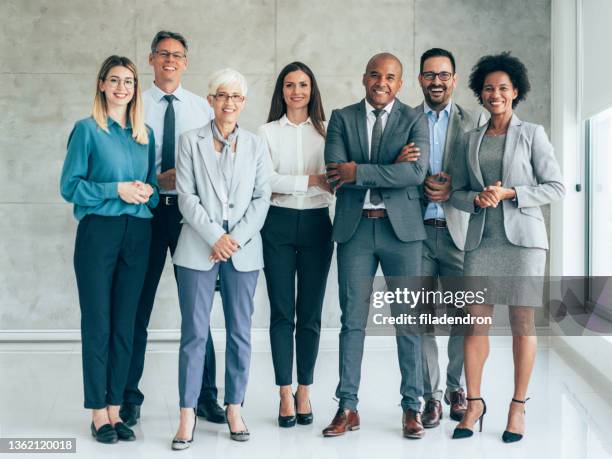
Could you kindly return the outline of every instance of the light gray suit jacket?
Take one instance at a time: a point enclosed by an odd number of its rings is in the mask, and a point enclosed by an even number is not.
[[[367,190],[373,188],[380,189],[390,222],[398,239],[405,242],[422,240],[426,238],[422,217],[419,186],[424,180],[428,166],[429,150],[429,131],[424,111],[419,112],[396,99],[386,124],[379,149],[378,164],[370,164],[366,114],[364,101],[333,111],[328,127],[324,154],[326,163],[340,163],[353,161],[357,162],[356,182],[344,185],[338,190],[333,228],[333,239],[340,244],[350,240],[361,221],[363,205]],[[413,141],[421,149],[421,157],[415,162],[394,163],[403,146]]]
[[[542,126],[522,121],[514,113],[507,132],[502,167],[501,186],[516,189],[516,201],[503,200],[504,227],[506,236],[511,243],[517,246],[548,249],[548,239],[543,215],[540,206],[548,204],[563,197],[565,191],[559,166],[554,154],[553,148]],[[487,124],[471,131],[465,138],[462,154],[457,156],[451,165],[452,185],[451,205],[471,214],[465,246],[466,251],[472,250],[478,247],[482,238],[486,214],[486,209],[477,208],[474,203],[475,196],[488,185],[483,182],[478,156],[481,143],[487,129]]]
[[[451,106],[449,122],[444,146],[442,170],[448,173],[451,162],[454,157],[461,154],[460,150],[464,144],[464,138],[468,132],[477,127],[485,120],[482,112],[478,115],[461,107],[453,102]],[[444,212],[448,230],[457,248],[463,250],[465,245],[470,215],[455,208],[449,200],[440,204]],[[424,111],[424,105],[422,102],[416,109],[420,111]],[[424,206],[423,210],[425,213],[428,202],[424,197]],[[451,184],[454,179],[451,174]],[[431,170],[427,173],[431,176]]]
[[[213,245],[225,232],[223,228],[222,182],[214,145],[211,128],[208,124],[203,127],[185,132],[180,136],[176,167],[176,187],[178,194],[178,204],[183,217],[183,224],[173,260],[175,265],[197,270],[208,271],[215,265],[209,259]],[[263,140],[259,137],[241,128],[237,142],[235,164],[229,198],[229,234],[240,245],[240,249],[231,257],[236,270],[245,272],[263,268],[263,257],[260,231],[265,221],[270,202],[271,190],[268,182],[271,174],[269,156]]]

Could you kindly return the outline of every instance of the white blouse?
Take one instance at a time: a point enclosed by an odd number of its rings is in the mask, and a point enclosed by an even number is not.
[[[333,195],[318,187],[308,187],[308,175],[325,174],[324,151],[325,140],[317,131],[309,118],[304,122],[297,125],[292,123],[285,115],[278,120],[268,123],[259,128],[258,133],[266,142],[269,150],[273,166],[273,172],[270,182],[272,192],[271,205],[301,210],[329,207],[333,200]]]

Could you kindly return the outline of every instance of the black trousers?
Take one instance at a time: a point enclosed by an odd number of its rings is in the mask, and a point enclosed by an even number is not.
[[[166,204],[162,195],[159,204],[153,211],[152,227],[149,261],[135,322],[132,358],[124,398],[124,402],[138,405],[142,405],[144,397],[138,386],[143,373],[147,340],[147,331],[158,286],[166,260],[168,249],[173,256],[180,234],[182,218],[175,197],[171,205]],[[210,330],[206,347],[206,353],[200,401],[207,399],[217,400],[215,352]],[[176,267],[174,271],[176,281]]]
[[[151,232],[151,220],[127,216],[108,217],[93,215],[88,215],[79,222],[75,244],[74,263],[81,313],[82,359],[85,401],[84,406],[89,409],[101,409],[109,405],[121,405],[132,353],[134,323],[140,295],[147,267]]]
[[[270,337],[276,385],[288,385],[292,383],[294,345],[294,330],[298,384],[309,385],[313,383],[313,374],[318,352],[323,301],[333,250],[331,235],[332,226],[327,208],[321,209],[297,210],[271,206],[262,231],[265,274],[271,311],[270,324]],[[296,274],[297,276],[297,297],[296,294]]]

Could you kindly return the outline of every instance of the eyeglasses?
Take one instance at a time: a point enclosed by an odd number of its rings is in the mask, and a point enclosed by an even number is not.
[[[174,52],[172,53],[168,51],[164,50],[155,50],[155,53],[163,59],[167,59],[171,56],[176,60],[182,60],[186,58],[186,55],[182,53],[178,52]]]
[[[125,89],[133,89],[135,85],[135,80],[130,78],[122,79],[113,76],[113,77],[108,78],[105,80],[109,85],[110,87],[114,89],[118,87],[121,82],[122,82]]]
[[[239,104],[243,102],[245,98],[246,97],[240,94],[231,94],[220,92],[222,93],[212,94],[210,95],[217,100],[225,101],[229,101],[231,99],[235,104]]]
[[[449,72],[444,71],[442,72],[423,72],[422,75],[425,80],[432,81],[436,78],[436,76],[442,81],[448,81],[453,75],[453,74]]]

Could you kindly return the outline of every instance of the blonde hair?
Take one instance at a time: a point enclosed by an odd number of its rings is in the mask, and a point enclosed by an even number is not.
[[[96,92],[93,105],[92,116],[100,128],[109,133],[107,122],[108,114],[106,96],[100,89],[100,83],[106,80],[108,74],[113,67],[120,66],[125,67],[133,73],[134,77],[134,93],[132,99],[128,104],[127,111],[128,118],[132,128],[132,136],[137,143],[145,145],[148,144],[149,138],[146,126],[144,120],[144,111],[140,88],[138,82],[138,75],[136,67],[129,58],[116,55],[112,55],[104,61],[98,73],[96,84]]]

